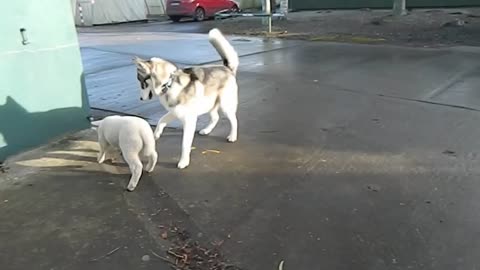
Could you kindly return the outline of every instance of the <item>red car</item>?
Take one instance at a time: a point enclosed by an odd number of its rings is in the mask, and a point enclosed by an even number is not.
[[[184,17],[190,17],[197,21],[201,21],[206,18],[213,17],[216,12],[224,10],[230,10],[233,12],[239,12],[239,5],[237,2],[230,0],[166,0],[166,13],[172,21],[177,22]]]

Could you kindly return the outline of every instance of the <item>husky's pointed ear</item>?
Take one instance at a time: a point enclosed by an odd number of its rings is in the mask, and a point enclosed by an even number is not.
[[[194,80],[193,83],[194,83],[195,91],[195,95],[201,97],[203,97],[204,96],[205,88],[203,84],[198,80]]]
[[[145,60],[137,56],[134,56],[132,59],[133,62],[137,64],[137,63],[142,62],[146,61]]]
[[[136,64],[137,68],[138,68],[146,72],[147,73],[149,73],[151,69],[150,61],[146,60],[143,59],[136,56],[133,58],[133,62]]]

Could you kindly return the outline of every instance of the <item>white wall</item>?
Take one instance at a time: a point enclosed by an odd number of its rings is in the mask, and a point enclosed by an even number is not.
[[[75,22],[77,26],[81,26],[80,14],[78,8],[78,4],[80,4],[82,8],[82,12],[85,26],[89,26],[93,24],[101,24],[116,23],[132,21],[144,20],[146,19],[147,11],[145,0],[75,0],[71,0],[72,4],[76,4],[77,8],[74,14]]]
[[[145,1],[147,5],[147,11],[149,15],[164,15],[165,13],[166,4],[166,0],[145,0]]]

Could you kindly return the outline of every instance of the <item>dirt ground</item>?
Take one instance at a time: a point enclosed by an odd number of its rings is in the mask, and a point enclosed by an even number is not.
[[[437,47],[457,45],[471,45],[476,46],[480,45],[480,8],[465,8],[463,9],[426,9],[410,10],[407,16],[393,17],[390,10],[346,10],[332,11],[328,10],[300,12],[293,12],[289,14],[287,19],[273,19],[273,36],[284,38],[324,41],[363,43],[382,43],[415,46]],[[267,26],[262,24],[260,18],[237,18],[205,22],[201,25],[207,30],[215,26],[221,28],[225,33],[247,35],[266,35]]]

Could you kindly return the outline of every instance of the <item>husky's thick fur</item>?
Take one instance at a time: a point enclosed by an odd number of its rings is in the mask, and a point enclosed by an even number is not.
[[[236,51],[218,29],[212,29],[209,33],[209,40],[220,55],[223,61],[223,65],[201,66],[180,69],[170,62],[157,58],[153,58],[149,60],[143,60],[139,58],[134,59],[137,66],[137,78],[140,83],[140,100],[150,99],[155,95],[159,97],[161,104],[169,111],[159,121],[154,134],[155,140],[159,138],[167,124],[175,119],[179,119],[183,125],[183,136],[181,157],[177,167],[182,169],[188,166],[190,162],[190,154],[198,116],[206,113],[210,113],[210,123],[198,133],[202,135],[207,135],[213,130],[219,120],[219,108],[225,114],[231,125],[230,133],[227,138],[230,143],[237,140],[238,126],[236,114],[238,105],[238,89],[236,74],[239,64],[239,59]]]
[[[106,160],[106,155],[113,156],[119,149],[125,161],[129,166],[132,175],[127,188],[129,191],[133,191],[136,187],[141,176],[143,168],[141,158],[148,158],[148,163],[145,171],[152,172],[157,162],[157,153],[155,147],[155,141],[151,127],[146,121],[138,117],[126,116],[109,116],[100,121],[97,129],[98,133],[98,140],[100,147],[100,151],[98,157],[98,162],[102,163]]]

